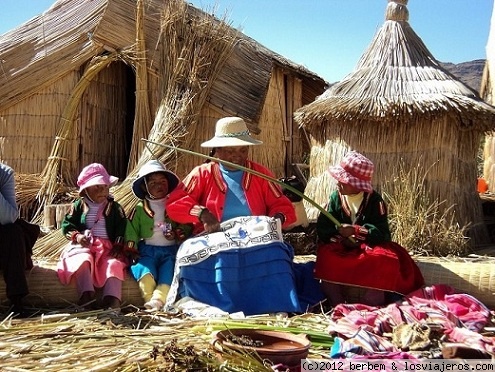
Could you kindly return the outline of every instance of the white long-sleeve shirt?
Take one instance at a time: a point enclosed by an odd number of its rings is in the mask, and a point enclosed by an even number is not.
[[[0,162],[0,224],[2,225],[11,223],[15,222],[19,215],[15,194],[15,185],[14,170],[7,165]]]

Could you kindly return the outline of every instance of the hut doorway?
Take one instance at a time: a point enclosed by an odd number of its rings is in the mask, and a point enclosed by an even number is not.
[[[93,162],[102,163],[107,169],[109,173],[122,179],[126,179],[128,162],[130,155],[134,122],[135,104],[135,77],[133,69],[122,61],[116,61],[98,73],[86,90],[82,98],[80,105],[78,160],[78,170],[82,169],[86,165]]]

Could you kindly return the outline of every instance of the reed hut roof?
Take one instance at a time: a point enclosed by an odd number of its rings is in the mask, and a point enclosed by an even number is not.
[[[367,124],[413,124],[417,121],[444,115],[451,116],[461,128],[488,131],[494,128],[495,109],[481,99],[477,93],[461,82],[441,66],[409,24],[409,13],[407,7],[407,0],[389,0],[385,16],[386,20],[360,59],[354,71],[349,74],[341,81],[331,86],[313,102],[299,109],[295,114],[296,122],[311,131],[316,131],[328,122],[337,121],[344,123]]]
[[[120,50],[132,46],[136,41],[136,0],[58,0],[49,9],[16,28],[0,36],[0,77],[3,88],[0,92],[0,109],[4,109],[19,102],[25,98],[50,85],[71,71],[80,68],[94,56],[109,51]],[[323,79],[303,66],[294,63],[278,54],[273,52],[254,40],[239,33],[240,38],[235,50],[212,88],[209,98],[210,103],[226,111],[252,120],[257,122],[274,65],[281,66],[299,75],[309,84],[308,93],[317,95],[328,85]],[[145,0],[145,32],[148,48],[152,50],[160,34],[160,12],[163,7],[163,1],[155,0]],[[211,15],[189,5],[191,16],[207,17]],[[152,73],[160,74],[158,64],[151,64]]]

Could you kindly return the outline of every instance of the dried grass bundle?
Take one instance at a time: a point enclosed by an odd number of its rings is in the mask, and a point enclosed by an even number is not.
[[[137,10],[136,15],[136,36],[135,53],[136,103],[134,123],[131,148],[128,165],[127,169],[128,173],[134,169],[139,161],[139,157],[144,148],[144,144],[141,142],[141,138],[147,138],[152,126],[153,120],[151,112],[149,94],[148,73],[145,36],[144,31],[144,19],[145,13],[144,4],[144,0],[138,0],[136,6]]]
[[[427,171],[420,164],[413,168],[406,168],[403,163],[399,163],[396,171],[397,177],[385,182],[382,189],[382,194],[390,210],[389,214],[393,240],[405,247],[413,254],[431,256],[465,255],[469,249],[469,240],[466,236],[466,231],[470,225],[462,226],[455,222],[454,206],[444,207],[444,201],[430,200],[430,193],[426,190],[425,182]]]
[[[39,190],[42,186],[43,180],[41,176],[36,174],[21,174],[15,173],[16,195],[16,200],[18,204],[20,212],[20,216],[29,220],[34,208],[36,208],[35,199]]]

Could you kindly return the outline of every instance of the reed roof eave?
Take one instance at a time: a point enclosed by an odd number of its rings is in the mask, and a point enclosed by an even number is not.
[[[73,70],[78,68],[101,50],[102,46],[94,43],[91,37],[95,28],[105,11],[107,0],[59,0],[46,11],[40,15],[33,18],[16,28],[0,36],[0,55],[1,67],[0,76],[2,87],[0,91],[0,109],[4,109],[18,102]]]
[[[0,46],[1,76],[3,89],[0,93],[0,110],[7,108],[55,81],[69,72],[80,67],[94,56],[106,49],[120,50],[135,44],[135,10],[133,1],[99,0],[59,0],[50,9],[20,26],[0,36]],[[321,91],[325,86],[324,80],[304,67],[294,63],[265,47],[247,36],[240,34],[243,46],[229,68],[224,69],[220,75],[230,74],[217,82],[212,88],[214,104],[253,121],[258,119],[269,82],[274,64],[278,64],[296,73],[316,90]],[[160,16],[161,3],[157,0],[150,0],[147,4],[146,27],[145,34],[151,35],[149,42],[151,50],[159,35],[159,28],[156,21]],[[242,74],[235,68],[238,63],[243,64]],[[190,6],[193,11],[205,14],[202,10]],[[233,92],[225,90],[226,82]],[[232,102],[233,98],[238,96],[239,100]]]
[[[495,131],[495,108],[483,102],[460,96],[439,95],[435,96],[429,95],[422,96],[417,95],[408,97],[400,101],[394,100],[388,100],[378,97],[365,99],[350,97],[328,97],[324,100],[318,100],[295,112],[295,121],[310,132],[319,132],[324,126],[337,123],[351,125],[376,125],[395,126],[402,125],[411,126],[419,121],[430,120],[437,117],[444,116],[450,117],[453,123],[458,125],[459,129],[476,130],[483,132]]]
[[[269,85],[274,65],[284,68],[303,79],[311,91],[322,92],[328,85],[320,76],[301,65],[297,64],[267,48],[257,41],[239,31],[238,35],[239,40],[231,56],[226,62],[224,68],[220,71],[216,81],[212,85],[208,101],[211,105],[222,108],[225,112],[245,118],[254,123],[258,121]],[[95,31],[94,39],[100,43],[117,49],[123,45],[129,45],[134,41],[135,35],[133,28],[119,28],[117,32],[114,24],[135,24],[135,14],[131,11],[127,12],[117,9],[116,1],[109,1],[107,13],[113,15],[104,17]],[[154,45],[159,37],[159,29],[153,26],[153,22],[159,17],[161,4],[160,0],[151,0],[147,3],[146,12],[146,29],[145,33],[148,37],[150,45]],[[189,12],[194,17],[211,17],[212,15],[189,4]],[[215,18],[218,22],[227,21]],[[149,55],[154,54],[150,49]],[[251,129],[256,132],[256,128]]]
[[[356,69],[339,82],[334,84],[313,102],[299,109],[295,114],[296,122],[310,131],[319,129],[324,124],[338,120],[345,123],[379,123],[396,124],[400,123],[411,124],[419,119],[441,115],[450,115],[457,118],[460,127],[488,131],[494,128],[495,108],[482,100],[478,94],[444,69],[428,50],[422,41],[406,21],[387,20],[377,33],[375,37],[359,61]]]

